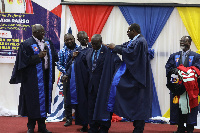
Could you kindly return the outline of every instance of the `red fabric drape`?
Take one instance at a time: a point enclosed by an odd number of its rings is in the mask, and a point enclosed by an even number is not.
[[[52,10],[50,11],[59,17],[61,18],[62,9],[62,5],[59,5]]]
[[[77,27],[78,31],[83,31],[87,32],[90,42],[91,40],[92,35],[96,34],[100,34],[111,12],[113,8],[113,6],[109,6],[93,5],[69,5],[69,7],[75,22]]]
[[[33,8],[31,0],[25,0],[26,4],[26,13],[34,14],[33,13]]]

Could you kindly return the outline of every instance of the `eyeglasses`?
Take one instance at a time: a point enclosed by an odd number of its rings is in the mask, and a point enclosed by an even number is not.
[[[88,39],[89,37],[85,38],[78,38],[77,40],[81,42],[84,41],[88,41]]]
[[[128,30],[127,33],[132,31],[130,30]]]

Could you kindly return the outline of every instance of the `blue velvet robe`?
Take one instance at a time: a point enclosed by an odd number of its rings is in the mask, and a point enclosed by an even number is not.
[[[166,70],[166,75],[168,75],[170,71],[171,70],[178,67],[181,63],[182,64],[182,51],[181,51],[171,54],[165,66]],[[179,118],[179,104],[175,104],[173,103],[173,99],[175,95],[171,93],[170,94],[170,123],[171,125],[178,124]],[[200,68],[200,55],[192,51],[191,51],[187,58],[186,58],[184,63],[183,65],[186,67],[194,66],[198,68]],[[192,112],[187,115],[187,124],[191,124],[196,125],[197,123],[197,121],[198,107],[196,107],[191,110],[191,111]],[[167,82],[169,82],[168,80]]]
[[[86,57],[87,64],[89,72],[89,78],[88,89],[88,93],[92,93],[91,92],[94,94],[92,99],[95,98],[94,102],[90,100],[90,97],[88,97],[89,110],[88,113],[89,117],[89,121],[94,120],[103,121],[107,121],[111,119],[111,115],[109,111],[106,110],[108,96],[109,92],[109,88],[115,71],[119,66],[121,62],[120,58],[119,57],[116,53],[114,53],[109,49],[103,45],[102,46],[102,47],[98,58],[96,67],[94,71],[92,71],[92,59],[93,49],[88,50]]]
[[[84,49],[83,49],[80,47],[79,47],[73,51],[80,51],[77,57],[75,57],[74,62],[75,82],[74,80],[75,87],[72,88],[72,91],[75,91],[76,95],[72,97],[72,93],[70,91],[71,86],[70,83],[72,68],[72,66],[68,69],[67,74],[69,78],[68,81],[68,88],[69,88],[67,92],[67,104],[71,104],[71,100],[76,101],[77,101],[77,105],[75,109],[75,124],[78,125],[84,125],[88,123],[88,109],[87,92],[88,88],[89,76],[88,69],[86,61],[86,56],[87,52],[91,46],[90,44],[89,47]],[[72,59],[73,52],[72,52],[70,56],[70,60],[68,64],[72,64],[71,57]]]
[[[109,99],[108,104],[109,102],[108,109],[108,110],[112,111],[118,115],[122,117],[126,118],[130,120],[148,120],[152,115],[152,100],[153,92],[152,75],[149,56],[147,43],[145,39],[141,34],[140,36],[130,43],[131,42],[127,42],[122,45],[117,45],[114,49],[113,51],[122,54],[122,58],[124,63],[122,65],[118,70],[117,73],[120,71],[121,76],[117,78],[114,77],[113,81],[112,82],[112,86],[118,79],[118,83],[116,83],[116,87],[115,90],[110,93],[110,98],[112,95],[113,99]],[[113,87],[111,87],[112,91]],[[114,75],[117,76],[117,74]]]
[[[55,62],[58,61],[58,57],[52,42],[46,38],[44,38],[44,40],[48,45],[47,53],[48,57],[48,74],[45,74],[44,63],[44,59],[39,58],[38,53],[39,55],[40,49],[40,48],[37,43],[33,37],[30,37],[25,41],[20,44],[18,52],[16,58],[15,66],[14,67],[10,81],[11,84],[14,84],[21,83],[20,95],[19,100],[19,104],[18,111],[19,115],[26,116],[33,119],[36,118],[46,117],[47,113],[51,113],[51,104],[52,94],[53,84],[55,80]],[[47,77],[48,81],[49,82],[45,82],[45,81]]]

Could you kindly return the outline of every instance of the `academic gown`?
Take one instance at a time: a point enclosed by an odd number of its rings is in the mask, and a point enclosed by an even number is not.
[[[80,47],[73,51],[79,51],[79,53],[77,57],[75,57],[74,62],[73,68],[75,73],[75,83],[72,83],[76,86],[72,87],[70,84],[72,68],[72,63],[71,66],[67,73],[69,75],[68,84],[69,88],[67,92],[68,99],[67,100],[67,104],[71,104],[71,101],[77,101],[77,106],[74,106],[76,110],[75,113],[75,123],[76,125],[80,125],[87,124],[88,122],[88,106],[87,95],[89,76],[88,69],[86,61],[86,56],[87,52],[90,48],[90,46],[87,48],[83,49]],[[75,95],[72,93],[69,91],[75,91]]]
[[[109,49],[103,45],[102,46],[97,62],[96,68],[92,72],[92,61],[93,49],[89,49],[88,52],[87,56],[86,54],[86,59],[89,70],[89,76],[88,93],[95,92],[92,94],[96,94],[95,99],[94,101],[88,99],[88,103],[90,107],[89,110],[88,115],[92,115],[90,116],[89,117],[89,121],[92,120],[107,121],[111,119],[111,117],[110,112],[106,110],[108,96],[109,92],[109,88],[112,80],[113,75],[115,71],[119,66],[121,62],[121,61],[118,55],[117,54],[112,52],[111,49]],[[92,111],[91,109],[92,106]]]
[[[116,53],[114,53],[109,49],[106,54],[106,58],[104,62],[103,70],[99,86],[99,88],[94,111],[93,120],[98,120],[105,121],[113,119],[110,117],[112,117],[110,113],[107,109],[107,103],[110,90],[110,88],[109,90],[112,80],[113,76],[116,71],[119,67],[121,63],[121,59],[119,57]]]
[[[186,58],[184,64],[182,62],[182,51],[181,51],[171,54],[165,66],[166,70],[166,75],[168,75],[171,70],[178,67],[181,63],[182,64],[186,67],[194,66],[198,68],[199,70],[200,66],[200,55],[192,51],[189,54]],[[178,124],[179,120],[179,104],[174,104],[173,102],[173,98],[176,96],[170,92],[170,123],[171,125]],[[197,121],[198,107],[194,107],[196,108],[192,108],[191,113],[187,114],[187,124],[191,124],[196,125],[197,123]],[[167,82],[169,82],[168,80]]]
[[[33,37],[30,37],[25,41],[20,44],[18,52],[16,58],[15,64],[10,81],[11,84],[14,84],[21,83],[20,93],[19,100],[19,104],[18,111],[19,115],[26,116],[33,119],[36,118],[46,117],[46,113],[51,113],[51,103],[53,84],[55,80],[55,62],[58,61],[57,52],[56,52],[52,42],[46,38],[44,38],[44,40],[47,44],[48,48],[47,47],[48,63],[48,71],[45,76],[44,61],[44,59],[39,58],[38,54],[41,50],[37,43]]]
[[[111,92],[109,97],[113,96],[113,100],[109,98],[108,105],[108,110],[112,111],[116,114],[122,117],[126,118],[130,120],[147,120],[151,118],[152,112],[152,96],[153,90],[152,79],[152,75],[150,63],[150,59],[148,53],[148,48],[147,43],[145,39],[141,34],[140,36],[130,43],[131,42],[127,42],[122,45],[118,45],[112,50],[121,54],[122,54],[123,63],[116,73],[113,79],[111,87],[111,91],[113,88],[113,84],[115,84],[115,90]],[[116,78],[115,78],[119,73],[120,77]]]

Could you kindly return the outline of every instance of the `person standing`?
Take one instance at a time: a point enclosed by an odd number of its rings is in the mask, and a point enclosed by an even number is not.
[[[182,50],[183,51],[181,51],[171,54],[165,66],[166,70],[166,76],[169,77],[167,83],[168,83],[167,86],[169,89],[173,89],[170,91],[170,124],[173,125],[177,124],[179,126],[178,127],[177,131],[174,131],[174,133],[185,133],[186,130],[187,132],[188,133],[193,133],[194,127],[197,123],[198,106],[190,109],[192,110],[188,112],[186,111],[187,109],[185,108],[185,109],[181,106],[185,105],[185,107],[188,107],[187,104],[187,99],[183,100],[183,97],[188,97],[189,93],[189,92],[186,91],[184,84],[182,85],[185,88],[181,87],[175,91],[172,91],[176,88],[171,88],[169,85],[172,73],[173,74],[178,75],[178,71],[177,66],[178,68],[181,64],[185,67],[189,67],[194,66],[198,69],[200,68],[200,55],[190,50],[191,42],[192,40],[190,36],[183,36],[180,41],[180,46]],[[179,98],[179,103],[178,103],[172,100],[176,98],[177,98],[178,96]],[[186,127],[185,128],[184,123],[186,123]],[[199,98],[195,98],[196,100]],[[184,89],[179,89],[182,88]]]
[[[77,35],[77,39],[80,43],[80,45],[77,49],[73,50],[73,54],[72,55],[68,57],[71,58],[71,65],[67,75],[68,75],[68,79],[69,87],[67,94],[68,92],[69,97],[71,97],[68,102],[72,104],[72,105],[75,110],[75,123],[76,125],[80,125],[84,126],[80,129],[80,132],[87,132],[88,130],[88,117],[87,113],[88,109],[88,103],[87,97],[88,83],[89,75],[87,65],[85,59],[88,49],[91,48],[91,43],[90,45],[89,40],[86,32],[84,31],[79,31]]]
[[[112,113],[108,112],[105,107],[106,103],[107,96],[109,89],[109,85],[111,84],[112,76],[117,68],[121,62],[120,58],[114,53],[112,53],[112,51],[102,44],[102,38],[100,34],[96,34],[92,36],[91,40],[92,48],[87,51],[86,59],[89,73],[88,94],[88,120],[90,128],[89,127],[88,133],[108,133],[108,131],[111,125],[111,119]]]
[[[38,132],[47,133],[52,133],[46,129],[45,120],[47,116],[47,113],[51,114],[51,103],[53,84],[55,80],[55,62],[58,61],[58,57],[52,42],[48,39],[44,37],[45,33],[44,27],[40,24],[36,24],[32,26],[32,36],[20,44],[17,55],[15,64],[10,81],[11,84],[21,83],[19,107],[18,110],[19,115],[28,116],[28,121],[27,125],[28,129],[27,133],[33,133],[35,128],[36,120],[38,123]]]
[[[61,79],[63,81],[63,85],[64,101],[64,106],[65,110],[66,122],[64,125],[64,126],[68,126],[72,125],[72,109],[71,104],[69,104],[67,103],[67,99],[71,99],[69,98],[68,98],[67,94],[67,90],[69,89],[66,81],[66,77],[67,71],[70,67],[69,63],[70,59],[69,58],[70,54],[74,53],[72,51],[78,47],[75,42],[75,39],[73,35],[69,33],[68,33],[64,35],[64,46],[58,53],[59,61],[57,63],[57,68],[61,73],[62,71],[62,75],[63,75]]]
[[[150,63],[150,58],[149,58],[147,41],[145,39],[141,34],[140,26],[135,23],[128,27],[127,35],[131,40],[121,45],[116,45],[112,43],[107,46],[114,50],[112,51],[122,55],[123,62],[121,66],[116,73],[113,79],[112,85],[115,84],[114,87],[116,93],[115,100],[110,102],[113,104],[109,104],[108,109],[109,110],[122,117],[126,118],[131,121],[135,121],[133,123],[134,128],[133,133],[143,133],[144,128],[145,124],[145,120],[151,119],[152,111],[152,96],[153,92],[152,79],[152,75]],[[111,86],[111,90],[113,89]],[[109,108],[110,105],[110,109]]]

